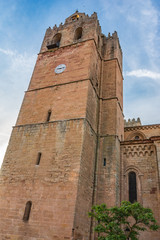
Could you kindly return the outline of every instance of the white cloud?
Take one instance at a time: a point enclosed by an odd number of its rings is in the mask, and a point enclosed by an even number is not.
[[[25,52],[22,54],[21,54],[16,51],[15,51],[8,49],[7,50],[5,49],[0,48],[0,52],[4,54],[9,57],[8,61],[11,61],[12,64],[10,66],[8,70],[10,71],[17,70],[19,71],[20,68],[23,67],[23,72],[25,68],[28,72],[28,69],[33,68],[34,63],[36,58],[36,54],[30,55]]]
[[[25,52],[20,54],[18,51],[10,49],[4,49],[0,48],[0,65],[4,64],[5,72],[3,68],[3,73],[0,77],[0,93],[1,97],[0,116],[1,116],[0,121],[0,165],[1,165],[5,151],[9,138],[12,127],[15,123],[17,116],[22,100],[24,92],[26,89],[29,82],[36,58],[36,54],[30,54]]]
[[[150,78],[155,80],[158,79],[160,80],[160,73],[151,71],[146,69],[137,69],[139,70],[135,70],[128,72],[125,73],[126,76],[130,76],[139,77],[137,78],[141,77],[145,77]]]
[[[6,55],[11,56],[15,55],[15,52],[11,51],[12,50],[7,50],[0,48],[0,52]]]

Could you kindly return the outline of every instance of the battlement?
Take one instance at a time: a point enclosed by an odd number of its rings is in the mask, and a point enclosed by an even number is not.
[[[103,43],[104,47],[103,49],[103,53],[102,53],[105,60],[114,59],[112,58],[117,58],[120,66],[122,70],[122,51],[119,40],[118,35],[116,31],[115,30],[113,34],[112,32],[112,36],[109,32],[107,38],[103,33]]]
[[[64,24],[60,23],[58,27],[55,23],[53,28],[49,27],[46,31],[46,32],[42,46],[40,52],[44,52],[50,50],[50,49],[54,50],[57,48],[62,47],[73,44],[78,42],[83,41],[90,39],[94,39],[97,45],[102,45],[101,42],[101,28],[99,24],[99,22],[97,18],[97,13],[94,12],[91,16],[89,16],[84,13],[79,13],[77,10],[75,13],[70,16],[66,19]]]
[[[81,21],[91,20],[96,19],[97,21],[97,14],[95,11],[90,17],[89,15],[84,13],[80,13],[77,11],[65,20],[65,24],[63,25],[69,24],[67,23],[72,23],[78,21],[78,22]]]
[[[118,36],[117,31],[113,31],[115,32],[111,34],[113,35],[110,35],[110,31],[108,34],[107,41],[116,40],[118,40],[118,43],[117,41],[118,45],[118,46],[122,54],[122,51],[119,40]]]
[[[138,117],[136,121],[134,117],[131,121],[131,119],[128,119],[128,121],[124,120],[124,127],[128,127],[141,126],[141,121],[139,117]]]
[[[112,32],[112,36],[109,31],[108,35],[107,40],[110,39],[114,39],[118,38],[118,35],[116,31],[115,30],[113,34]]]
[[[107,37],[102,33],[97,16],[97,14],[95,11],[90,17],[88,14],[76,12],[67,18],[64,23],[60,23],[58,27],[55,23],[53,28],[49,27],[46,32],[42,45],[40,52],[45,52],[49,50],[54,51],[61,47],[79,43],[88,40],[94,40],[98,51],[101,56],[104,60],[109,60],[115,58],[117,58],[119,65],[122,71],[122,53],[117,32],[115,31],[111,36],[110,32]]]
[[[69,17],[65,19],[65,23],[64,24],[61,22],[58,27],[56,24],[55,24],[53,28],[49,27],[46,31],[48,33],[50,33],[54,31],[54,33],[58,33],[56,32],[60,31],[66,27],[67,25],[73,23],[71,24],[76,23],[82,23],[82,21],[93,20],[97,20],[97,14],[95,11],[90,17],[89,15],[84,13],[80,13],[77,11]]]

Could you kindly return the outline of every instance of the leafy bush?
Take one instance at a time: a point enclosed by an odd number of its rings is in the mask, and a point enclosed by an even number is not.
[[[116,206],[111,208],[107,208],[105,204],[93,206],[92,210],[89,214],[89,216],[94,218],[96,221],[95,232],[99,233],[98,234],[98,239],[101,240],[124,240],[129,239],[133,240],[137,240],[141,230],[142,231],[152,230],[154,231],[158,230],[160,226],[156,223],[158,222],[154,218],[152,210],[148,208],[144,208],[139,202],[131,203],[127,201],[122,201],[120,208]]]

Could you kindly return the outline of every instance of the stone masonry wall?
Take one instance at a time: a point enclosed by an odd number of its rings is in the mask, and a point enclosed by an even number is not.
[[[74,231],[74,235],[75,239],[82,239],[86,240],[90,239],[91,224],[91,220],[88,215],[88,212],[91,211],[92,206],[93,202],[93,198],[94,178],[95,171],[96,151],[97,137],[95,133],[90,127],[87,121],[85,124],[84,139],[82,148],[82,152],[80,166],[80,171],[78,183],[77,199],[76,204],[75,214]]]
[[[148,139],[153,136],[160,136],[160,125],[158,124],[154,124],[156,125],[146,125],[145,127],[145,125],[133,127],[126,127],[125,130],[125,140],[131,140],[133,134],[136,133],[142,133],[144,136],[144,138]]]
[[[157,165],[157,154],[155,146],[152,141],[146,143],[142,141],[136,142],[122,142],[121,145],[121,187],[121,200],[129,200],[129,196],[128,177],[129,172],[133,171],[136,173],[137,189],[137,201],[141,203],[144,207],[148,207],[152,209],[157,220],[160,221],[159,208],[159,175]],[[141,234],[141,240],[151,239],[155,240],[159,239],[159,232],[155,233],[147,233]]]
[[[77,189],[80,167],[80,161],[81,157],[84,127],[83,119],[78,121],[72,121],[54,122],[46,124],[38,124],[27,126],[14,128],[12,134],[8,148],[2,168],[0,183],[0,239],[25,240],[41,239],[46,240],[55,239],[59,240],[71,238],[74,218],[74,213],[77,195]],[[29,222],[22,222],[26,201],[32,201],[32,206]],[[40,163],[37,167],[36,163],[38,152],[42,153]]]
[[[55,50],[51,50],[42,54],[39,54],[33,74],[31,80],[28,90],[39,89],[39,88],[48,87],[50,86],[73,82],[78,80],[89,79],[90,67],[91,60],[92,48],[94,48],[94,44],[92,40],[90,41],[84,42],[62,48],[57,49]],[[64,72],[60,74],[57,74],[54,72],[55,68],[60,64],[65,64],[66,68]]]
[[[102,93],[101,112],[101,123],[100,127],[101,129],[100,131],[102,135],[107,135],[105,134],[113,135],[117,135],[121,141],[122,137],[123,139],[124,131],[123,110],[123,98],[122,94],[123,88],[123,80],[122,76],[117,59],[114,59],[109,61],[105,61],[103,67],[103,73],[102,90],[101,95]]]
[[[109,207],[117,205],[119,205],[120,201],[120,191],[119,193],[120,188],[119,184],[120,178],[120,163],[119,159],[120,153],[120,143],[117,137],[115,136],[108,136],[100,138],[99,147],[99,155],[97,171],[97,194],[96,203],[99,204],[105,203]],[[104,166],[104,159],[106,159],[106,163]]]

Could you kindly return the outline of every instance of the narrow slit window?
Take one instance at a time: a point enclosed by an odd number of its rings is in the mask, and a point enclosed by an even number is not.
[[[137,201],[137,190],[136,177],[136,173],[134,172],[130,172],[129,175],[129,200],[132,204],[133,203]]]
[[[51,110],[49,110],[48,113],[47,118],[47,122],[51,121],[50,120],[51,114]]]
[[[36,163],[36,165],[39,165],[40,164],[41,156],[42,155],[40,151],[38,154],[38,155]]]
[[[100,38],[98,34],[98,49],[100,45]]]
[[[103,166],[106,166],[106,158],[104,158],[103,161]]]
[[[27,222],[29,219],[30,214],[31,210],[32,202],[30,201],[29,200],[26,204],[25,211],[24,212],[23,221]]]

